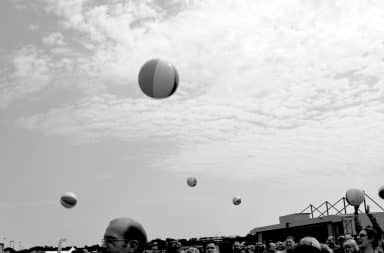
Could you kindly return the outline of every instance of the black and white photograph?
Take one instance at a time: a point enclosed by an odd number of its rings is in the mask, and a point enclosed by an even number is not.
[[[384,253],[384,0],[0,0],[0,253],[320,253]]]

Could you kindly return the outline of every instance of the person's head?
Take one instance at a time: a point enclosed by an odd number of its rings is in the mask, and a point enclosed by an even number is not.
[[[186,251],[186,253],[200,253],[200,250],[198,248],[194,247],[189,247]]]
[[[247,244],[246,248],[247,252],[248,253],[254,253],[255,251],[255,245],[251,244]]]
[[[335,246],[335,240],[333,236],[329,236],[327,239],[326,243],[329,247],[333,249]]]
[[[285,245],[284,244],[282,241],[277,241],[276,244],[276,249],[280,251],[285,249]]]
[[[217,253],[219,252],[218,247],[216,244],[217,243],[212,242],[208,242],[205,246],[204,249],[205,247],[205,253]]]
[[[321,251],[321,246],[317,239],[313,237],[305,237],[301,239],[297,247],[295,247],[294,252],[297,253],[320,253]]]
[[[150,248],[152,253],[160,253],[160,249],[159,244],[157,241],[153,241],[155,242],[152,242],[150,246],[152,248]]]
[[[267,243],[267,247],[266,248],[269,253],[273,253],[276,252],[276,244],[272,242],[268,242],[270,243]]]
[[[341,235],[337,237],[337,241],[336,239],[338,245],[342,247],[345,240],[345,236],[343,235]]]
[[[348,239],[346,240],[345,240],[343,245],[344,253],[355,253],[359,251],[359,248],[357,242],[353,239]]]
[[[264,250],[265,248],[263,243],[261,242],[256,242],[255,247],[255,253],[259,253],[262,252],[260,253],[264,252]]]
[[[233,253],[239,253],[241,248],[241,244],[240,241],[236,241],[238,240],[234,241],[233,246],[232,244],[232,249]]]
[[[370,227],[366,227],[359,232],[358,239],[358,244],[361,249],[364,249],[368,247],[376,248],[378,244],[377,237],[376,233],[374,229]]]
[[[175,240],[172,240],[167,243],[166,252],[169,253],[176,253],[180,252],[181,248],[181,243],[179,241]]]
[[[117,218],[110,221],[110,222],[105,231],[102,245],[104,253],[142,253],[146,244],[147,240],[147,236],[145,231],[142,225],[136,221],[130,218]]]
[[[284,243],[285,245],[285,249],[286,247],[287,251],[291,251],[293,250],[295,245],[294,238],[292,236],[288,236],[285,241]]]

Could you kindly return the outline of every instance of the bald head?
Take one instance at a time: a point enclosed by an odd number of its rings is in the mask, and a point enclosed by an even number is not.
[[[147,241],[147,236],[143,226],[138,222],[130,218],[122,217],[123,218],[118,218],[111,220],[105,232],[104,237],[105,239],[112,238],[111,241],[118,239],[119,240],[125,240],[126,243],[132,242],[133,247],[136,248],[135,252],[143,252],[144,248]],[[129,252],[133,252],[131,249]]]

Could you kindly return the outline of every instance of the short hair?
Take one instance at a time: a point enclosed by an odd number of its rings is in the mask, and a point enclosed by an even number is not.
[[[354,252],[358,252],[359,251],[359,247],[357,243],[354,239],[349,239],[345,240],[342,246],[343,246],[344,249],[345,245],[349,243],[350,244],[351,244],[354,249]]]
[[[200,253],[200,250],[196,247],[190,247],[186,249],[186,252],[191,253]]]
[[[131,225],[127,227],[127,228],[123,235],[123,238],[126,240],[137,240],[139,244],[138,248],[140,251],[144,250],[147,240],[147,236],[144,230],[141,226]]]
[[[289,240],[292,239],[290,240],[295,241],[295,238],[292,236],[287,236],[285,240]]]
[[[373,248],[376,248],[378,245],[378,243],[379,237],[377,232],[373,227],[369,226],[368,226],[363,229],[362,230],[366,231],[367,235],[368,240],[369,239],[372,239],[373,240],[372,244]]]
[[[205,242],[203,246],[204,248],[204,249],[210,244],[214,244],[217,249],[218,247],[218,246],[216,242],[214,241],[207,241],[209,242]]]

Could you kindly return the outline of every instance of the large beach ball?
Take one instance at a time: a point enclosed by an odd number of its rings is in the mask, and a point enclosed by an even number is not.
[[[378,191],[378,194],[380,198],[384,199],[384,185],[380,187]]]
[[[353,206],[360,206],[360,205],[364,200],[364,193],[362,190],[354,188],[350,189],[346,192],[346,199],[348,203],[349,204]]]
[[[188,176],[187,181],[188,186],[193,187],[195,187],[197,184],[197,179],[194,177],[189,177]]]
[[[242,197],[236,196],[234,197],[233,197],[232,201],[234,205],[240,205],[242,201],[241,198]]]
[[[162,98],[166,98],[172,95],[176,90],[178,86],[179,80],[178,72],[175,67],[171,64],[162,60],[157,59],[153,59],[146,62],[141,68],[139,74],[138,80],[140,87],[144,94],[150,97],[159,99]]]
[[[61,196],[60,201],[61,205],[66,208],[73,208],[77,203],[77,198],[75,194],[71,192],[66,192]]]

